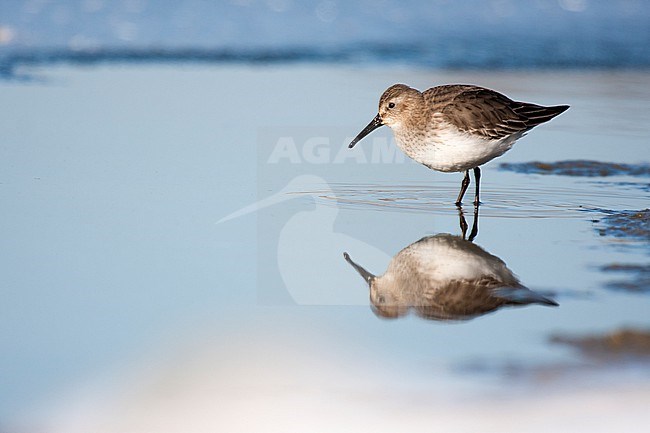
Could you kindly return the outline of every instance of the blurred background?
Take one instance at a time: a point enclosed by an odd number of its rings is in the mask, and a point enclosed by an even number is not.
[[[9,75],[16,64],[52,61],[89,62],[103,60],[191,60],[209,62],[302,62],[393,63],[446,68],[587,68],[644,67],[650,65],[650,53],[648,49],[650,9],[643,0],[472,0],[460,2],[444,0],[422,1],[363,0],[358,2],[270,0],[199,1],[95,0],[61,1],[31,0],[2,2],[0,6],[0,59],[3,73]]]

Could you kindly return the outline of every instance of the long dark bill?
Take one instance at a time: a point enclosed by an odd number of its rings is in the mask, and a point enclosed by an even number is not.
[[[370,133],[384,124],[379,114],[377,114],[373,120],[352,140],[348,147],[352,148],[361,140]]]
[[[373,280],[377,277],[371,273],[361,266],[356,263],[352,260],[347,252],[345,252],[344,255],[345,260],[357,271],[366,282],[366,283],[370,285],[372,280]]]

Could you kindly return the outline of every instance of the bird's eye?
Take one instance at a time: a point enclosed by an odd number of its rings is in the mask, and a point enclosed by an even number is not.
[[[388,104],[388,108],[391,109],[395,107],[395,103],[391,102]]]

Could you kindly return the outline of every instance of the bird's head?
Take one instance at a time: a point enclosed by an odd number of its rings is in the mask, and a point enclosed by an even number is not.
[[[408,306],[399,300],[394,291],[394,288],[389,285],[383,284],[382,277],[378,277],[369,284],[370,292],[370,299],[372,311],[378,316],[382,318],[394,319],[405,315],[408,311]]]
[[[359,274],[365,280],[369,287],[369,294],[372,310],[378,316],[384,318],[396,318],[405,315],[408,311],[408,307],[404,303],[400,303],[398,298],[394,290],[394,286],[391,282],[389,276],[376,276],[352,260],[348,253],[344,253],[344,258]]]
[[[382,120],[382,124],[394,128],[398,127],[407,120],[413,110],[418,108],[423,100],[423,96],[421,92],[406,85],[402,84],[395,84],[387,89],[382,95],[379,102],[378,114]]]
[[[408,120],[413,111],[423,104],[423,96],[421,92],[406,85],[402,84],[395,84],[387,89],[382,95],[379,102],[378,113],[375,117],[353,140],[348,147],[352,148],[362,139],[376,129],[384,125],[388,126],[392,129],[397,129]]]

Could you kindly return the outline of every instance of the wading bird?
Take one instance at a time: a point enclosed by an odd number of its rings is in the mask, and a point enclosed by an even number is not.
[[[473,170],[475,179],[475,206],[479,205],[480,166],[508,151],[516,141],[537,125],[548,121],[568,109],[568,104],[548,107],[530,103],[514,101],[499,92],[472,85],[445,85],[431,88],[422,92],[403,84],[395,84],[387,89],[380,97],[378,115],[349,143],[349,149],[374,130],[384,125],[391,127],[398,146],[407,156],[433,170],[444,172],[466,172],[455,204],[459,206],[470,183],[469,170]]]

